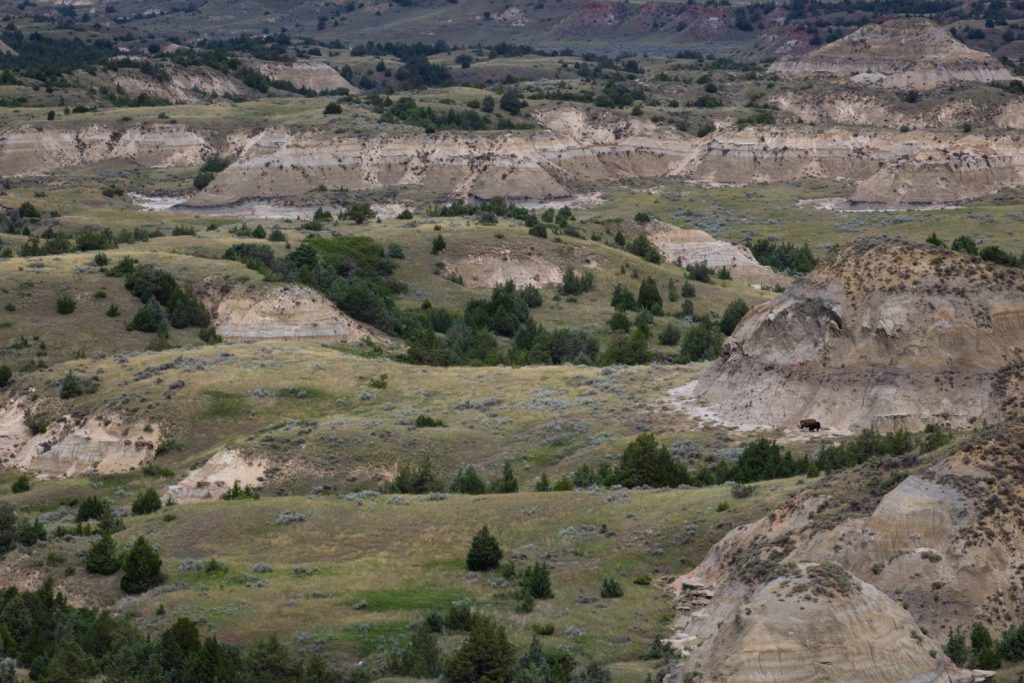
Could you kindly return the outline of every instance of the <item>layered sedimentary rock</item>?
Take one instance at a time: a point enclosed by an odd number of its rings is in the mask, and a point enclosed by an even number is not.
[[[802,418],[818,418],[826,428],[842,430],[909,428],[916,431],[933,422],[964,428],[997,408],[1001,397],[998,374],[1019,352],[1024,331],[1024,278],[1019,272],[948,250],[888,240],[863,240],[848,246],[776,299],[752,309],[726,343],[721,358],[680,394],[706,407],[720,422],[745,427],[795,427]]]
[[[92,125],[74,128],[63,122],[0,129],[0,166],[8,176],[44,175],[71,166],[121,158],[149,167],[194,167],[215,151],[234,161],[203,191],[176,204],[180,208],[205,210],[228,207],[251,201],[284,201],[323,191],[366,191],[407,189],[434,197],[505,198],[516,200],[565,200],[599,182],[644,178],[675,177],[708,184],[746,184],[754,182],[785,182],[808,178],[842,179],[859,183],[852,200],[869,205],[930,205],[960,202],[1024,184],[1024,143],[1012,135],[965,136],[960,132],[868,131],[837,127],[801,127],[727,128],[700,139],[645,121],[585,112],[569,105],[540,111],[536,118],[544,127],[533,131],[352,136],[335,136],[324,131],[276,127],[234,133],[221,145],[215,133],[174,124],[134,126]]]
[[[33,434],[26,423],[26,404],[16,400],[0,412],[0,463],[46,477],[61,477],[95,473],[107,474],[128,471],[139,466],[153,458],[162,438],[159,425],[140,423],[120,414],[90,416],[86,418],[78,418],[68,415],[55,420],[41,433]]]
[[[323,295],[304,285],[259,283],[236,288],[225,295],[217,296],[211,307],[217,332],[224,340],[233,341],[271,339],[310,340],[328,342],[360,342],[369,340],[386,341],[385,336],[343,313]]]
[[[773,285],[788,282],[787,278],[758,263],[747,247],[719,240],[700,230],[692,229],[685,229],[660,221],[652,221],[647,228],[648,237],[666,261],[684,266],[703,263],[714,269],[724,267],[729,269],[733,277],[744,282]]]
[[[1024,493],[1024,470],[1017,455],[1024,444],[1024,426],[1014,420],[974,435],[931,466],[922,467],[883,496],[870,480],[915,464],[916,457],[838,474],[835,481],[822,481],[757,522],[737,528],[720,541],[698,567],[675,581],[678,616],[671,642],[689,655],[678,672],[701,671],[705,680],[868,681],[941,681],[986,680],[983,672],[965,672],[952,667],[938,648],[952,630],[980,622],[996,633],[1017,622],[1024,597],[1018,574],[1024,563],[1024,519],[1014,502]]]
[[[78,78],[88,85],[112,86],[125,96],[132,97],[144,96],[177,104],[190,104],[199,103],[211,97],[225,97],[240,98],[253,94],[251,90],[235,79],[209,67],[201,66],[184,67],[162,66],[166,77],[158,78],[133,68],[103,72],[95,78],[80,73]]]
[[[932,88],[952,82],[977,82],[1010,81],[1013,75],[992,56],[969,48],[952,37],[948,31],[923,18],[907,18],[862,27],[848,36],[801,57],[781,60],[770,67],[770,72],[788,76],[828,75],[891,88]]]
[[[23,126],[0,130],[0,167],[5,175],[16,176],[48,174],[71,166],[100,162],[111,159],[127,159],[149,167],[175,167],[201,164],[204,156],[213,150],[203,134],[176,124],[147,125],[118,129],[100,125],[92,125],[76,128]]]
[[[252,67],[272,81],[279,81],[287,83],[295,88],[317,92],[329,92],[339,90],[344,90],[354,93],[360,92],[331,66],[321,62],[300,62],[290,63],[259,61],[255,60],[251,62]]]

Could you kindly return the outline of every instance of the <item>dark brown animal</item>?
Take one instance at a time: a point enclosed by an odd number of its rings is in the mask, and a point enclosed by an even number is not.
[[[819,431],[821,429],[821,425],[819,421],[814,419],[802,419],[799,426],[801,430],[806,429],[811,432],[815,431]]]

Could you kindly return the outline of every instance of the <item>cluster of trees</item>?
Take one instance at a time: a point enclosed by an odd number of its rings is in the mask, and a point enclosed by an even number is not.
[[[31,678],[46,683],[99,679],[125,681],[219,681],[223,683],[259,682],[272,683],[338,683],[339,673],[331,670],[321,658],[314,657],[304,661],[299,659],[273,636],[246,650],[221,643],[215,636],[201,637],[198,623],[182,617],[155,638],[138,630],[128,618],[112,616],[108,611],[71,607],[63,594],[55,591],[52,579],[47,579],[37,591],[25,592],[11,586],[0,591],[0,639],[3,655],[14,659],[18,665],[27,669]]]
[[[968,641],[960,627],[951,631],[944,649],[945,654],[958,666],[974,669],[994,670],[1000,668],[1001,662],[1000,652],[1005,651],[1009,659],[1019,660],[1024,652],[1021,648],[1023,635],[1020,631],[1020,627],[1010,629],[1000,643],[996,643],[985,625],[977,621],[971,627]]]
[[[929,243],[942,248],[947,248],[979,257],[986,261],[1000,265],[1017,268],[1024,267],[1024,257],[1017,257],[996,245],[988,245],[981,247],[969,236],[961,235],[956,238],[948,245],[934,232],[925,240]]]
[[[10,23],[0,35],[0,40],[14,50],[17,54],[0,54],[0,68],[16,70],[29,78],[43,81],[49,84],[60,79],[64,75],[84,67],[100,63],[114,56],[116,52],[115,46],[110,40],[99,38],[86,42],[79,38],[55,38],[33,32],[26,36]]]
[[[841,445],[823,447],[813,458],[798,458],[771,439],[761,438],[747,444],[734,462],[722,461],[713,465],[703,464],[693,472],[673,457],[665,446],[659,444],[652,434],[642,434],[628,445],[615,466],[603,461],[597,469],[584,464],[573,473],[552,482],[545,473],[536,485],[536,491],[561,491],[594,486],[657,487],[674,487],[682,485],[707,486],[733,482],[742,484],[800,475],[816,476],[820,473],[852,467],[874,459],[905,454],[917,449],[926,452],[951,441],[951,435],[937,427],[929,426],[919,437],[902,431],[884,435],[872,430],[866,430]]]
[[[110,229],[84,228],[73,235],[52,228],[48,228],[39,235],[31,235],[29,240],[19,248],[19,255],[23,257],[33,257],[69,253],[75,251],[90,251],[116,248],[119,244],[134,243],[163,235],[160,231],[137,228],[131,230],[125,229],[115,235]],[[30,235],[27,225],[21,229],[22,234]]]
[[[492,118],[471,108],[458,110],[449,107],[447,112],[435,111],[431,106],[418,106],[412,97],[402,97],[396,100],[386,97],[372,96],[369,101],[376,109],[382,123],[402,123],[421,127],[429,134],[439,130],[506,130],[532,128],[533,124],[526,122],[518,123],[500,115]]]
[[[109,276],[124,276],[126,289],[144,303],[142,307],[128,323],[128,329],[146,332],[156,332],[166,337],[168,324],[175,328],[195,327],[209,329],[211,321],[210,313],[192,290],[180,287],[172,275],[151,265],[142,265],[130,257],[125,257],[116,265],[106,271]]]
[[[807,243],[797,247],[792,242],[772,240],[767,238],[760,238],[749,244],[750,251],[758,262],[777,271],[789,273],[806,273],[811,271],[818,263]]]
[[[392,277],[395,267],[393,259],[389,258],[383,245],[368,237],[346,236],[331,237],[309,236],[283,259],[278,259],[267,245],[235,244],[226,251],[225,258],[239,261],[263,274],[268,280],[299,282],[320,291],[339,308],[356,319],[398,336],[407,336],[427,324],[419,314],[399,311],[393,298],[404,290],[404,286]]]

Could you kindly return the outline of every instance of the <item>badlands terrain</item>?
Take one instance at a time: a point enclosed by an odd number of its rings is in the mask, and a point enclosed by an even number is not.
[[[477,0],[357,2],[41,0],[0,4],[0,682],[304,682],[443,679],[455,683],[937,682],[1021,681],[1024,671],[1024,539],[1021,534],[1024,427],[1024,10],[1001,2],[620,3],[570,0],[501,5]]]

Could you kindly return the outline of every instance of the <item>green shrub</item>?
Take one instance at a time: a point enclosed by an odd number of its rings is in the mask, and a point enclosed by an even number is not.
[[[538,635],[547,636],[553,635],[555,631],[555,625],[550,622],[546,622],[542,623],[536,623],[531,625],[531,630]]]
[[[462,601],[451,603],[445,614],[444,621],[445,627],[453,631],[469,631],[473,626],[476,616],[468,602]]]
[[[92,520],[100,520],[110,509],[109,503],[95,496],[90,496],[80,502],[77,507],[76,518],[76,522],[86,522]]]
[[[118,304],[111,304],[108,308],[105,313],[107,317],[118,317],[120,314],[120,310]]]
[[[535,599],[549,599],[554,597],[551,585],[550,570],[546,564],[540,562],[536,562],[521,572],[519,580],[520,586],[524,593]]]
[[[27,474],[21,474],[12,484],[11,489],[12,493],[16,494],[29,491],[31,488],[31,480]]]
[[[56,309],[59,314],[64,315],[68,315],[74,312],[76,307],[76,302],[72,297],[65,295],[58,298],[56,302]]]
[[[485,524],[474,536],[466,560],[466,566],[469,571],[487,571],[497,568],[503,556],[503,553],[496,539]]]
[[[0,389],[3,389],[10,385],[13,375],[12,371],[10,367],[6,365],[0,365]]]
[[[139,594],[158,586],[165,580],[161,572],[162,562],[158,553],[143,537],[139,536],[126,556],[123,564],[124,574],[121,579],[121,587],[124,592],[130,594]]]
[[[158,511],[162,505],[159,495],[153,488],[148,488],[139,494],[134,500],[132,504],[132,512],[136,515],[143,515],[152,513]]]
[[[490,487],[491,493],[516,493],[519,489],[517,480],[513,473],[511,462],[506,462],[503,467],[502,476],[491,483]]]
[[[110,575],[115,573],[121,568],[121,560],[118,553],[116,543],[108,532],[91,545],[86,554],[85,561],[85,569],[90,573],[104,575]]]
[[[429,428],[444,427],[445,423],[441,420],[432,418],[426,415],[420,415],[416,418],[415,425],[416,428]]]
[[[437,235],[433,240],[431,250],[431,254],[437,254],[446,249],[446,242],[441,235]]]
[[[618,598],[624,595],[623,589],[620,583],[613,577],[605,577],[602,582],[600,590],[600,594],[602,598]]]
[[[731,335],[742,319],[749,310],[748,304],[741,299],[737,298],[729,304],[722,316],[719,325],[721,332],[726,336]]]
[[[61,382],[59,390],[59,395],[61,399],[70,399],[82,395],[84,390],[80,382],[70,370],[64,377]]]

